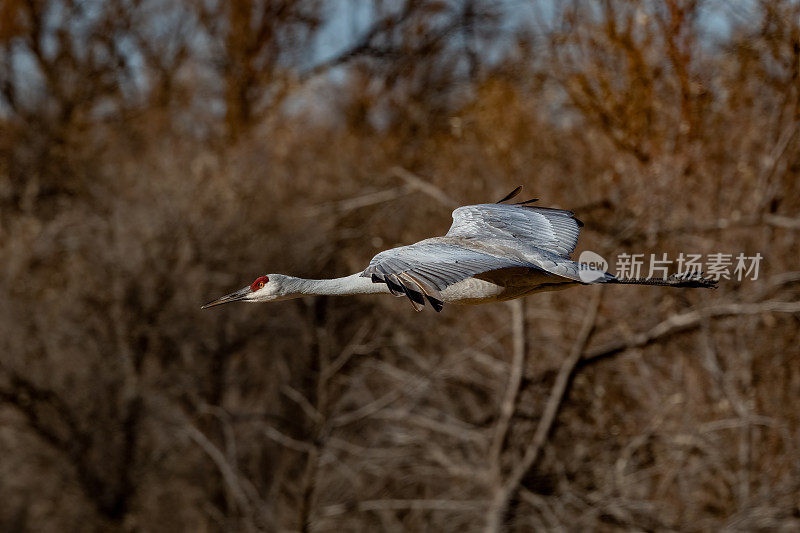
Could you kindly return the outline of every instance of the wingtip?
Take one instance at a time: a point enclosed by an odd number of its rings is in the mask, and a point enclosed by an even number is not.
[[[522,185],[518,185],[513,191],[506,196],[500,200],[495,203],[502,203],[507,201],[515,197],[522,191],[523,187]]]
[[[442,301],[427,295],[426,296],[429,302],[433,308],[436,312],[440,312],[443,308],[443,303]]]
[[[525,205],[537,202],[538,200],[539,202],[539,198],[534,198],[524,201],[515,203],[514,205]]]

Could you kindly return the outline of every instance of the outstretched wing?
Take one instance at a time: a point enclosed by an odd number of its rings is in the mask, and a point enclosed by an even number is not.
[[[376,283],[384,282],[395,296],[408,296],[416,310],[421,310],[427,298],[436,311],[441,311],[443,304],[440,292],[450,285],[484,272],[507,267],[534,266],[517,259],[500,257],[463,247],[456,244],[441,242],[432,239],[414,244],[384,251],[376,255],[361,275],[372,279]]]
[[[575,248],[582,223],[576,219],[571,211],[517,204],[513,205],[503,204],[479,204],[460,207],[452,211],[453,223],[446,235],[450,237],[461,237],[479,239],[502,239],[519,241],[523,244],[535,247],[555,253],[564,258],[569,258]]]

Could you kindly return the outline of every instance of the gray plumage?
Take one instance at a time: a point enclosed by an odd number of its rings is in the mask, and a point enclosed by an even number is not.
[[[619,280],[610,274],[569,259],[577,244],[581,223],[571,211],[532,206],[530,200],[516,204],[481,204],[460,207],[453,211],[453,223],[445,236],[427,239],[417,243],[384,251],[376,255],[361,275],[372,279],[373,283],[385,283],[394,296],[407,296],[416,310],[421,310],[426,299],[438,312],[446,300],[467,303],[510,299],[541,290],[552,290],[577,284],[600,283],[630,283],[678,286],[713,286],[708,280],[673,278],[650,280]],[[489,286],[473,284],[460,290],[451,290],[452,295],[443,294],[449,289],[475,277],[501,288],[494,290]],[[519,193],[521,186],[501,201],[506,201]]]
[[[446,235],[378,253],[363,272],[332,279],[306,279],[280,274],[269,274],[258,277],[252,284],[208,303],[202,308],[209,308],[232,302],[274,302],[310,295],[343,295],[389,293],[399,297],[407,297],[416,311],[422,310],[427,302],[438,312],[445,303],[476,304],[518,298],[534,292],[563,289],[577,284],[610,283],[688,287],[713,287],[716,282],[698,276],[649,279],[619,279],[611,274],[571,260],[582,224],[570,211],[532,206],[537,198],[511,205],[502,203],[515,197],[522,188],[518,187],[496,204],[483,204],[460,207],[453,212],[453,223]]]

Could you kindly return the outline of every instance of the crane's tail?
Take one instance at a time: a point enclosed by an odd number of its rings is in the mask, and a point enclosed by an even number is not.
[[[609,277],[600,281],[604,283],[644,285],[692,288],[704,288],[713,289],[717,288],[718,282],[717,280],[706,278],[701,275],[680,275],[674,274],[665,278],[623,278]]]

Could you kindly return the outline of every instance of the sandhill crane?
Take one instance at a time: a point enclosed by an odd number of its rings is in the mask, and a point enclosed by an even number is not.
[[[577,243],[581,222],[569,211],[531,205],[539,199],[510,204],[506,203],[521,191],[521,185],[497,203],[462,206],[452,211],[453,223],[445,236],[431,238],[378,253],[363,271],[342,278],[313,280],[278,274],[261,275],[250,285],[204,305],[203,309],[235,301],[258,302],[287,300],[308,295],[344,295],[385,293],[408,298],[415,311],[422,311],[427,300],[436,311],[441,311],[444,303],[475,304],[514,299],[537,292],[562,289],[581,284],[604,283],[713,288],[717,282],[698,276],[623,279],[601,270],[569,259]]]

